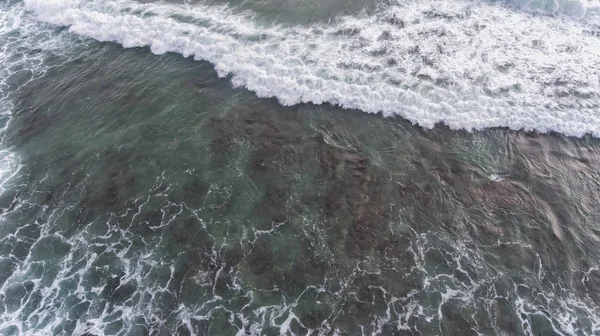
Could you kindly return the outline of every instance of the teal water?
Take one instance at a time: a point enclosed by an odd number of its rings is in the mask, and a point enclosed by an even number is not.
[[[399,117],[385,117],[330,105],[305,103],[287,106],[232,84],[232,76],[220,77],[212,64],[171,53],[153,55],[148,48],[124,49],[118,44],[87,39],[65,29],[36,21],[15,1],[2,4],[3,18],[1,69],[3,134],[0,234],[0,335],[592,335],[600,333],[600,256],[599,191],[600,141],[590,135],[574,138],[552,132],[545,134],[496,128],[470,132],[441,125],[426,130]],[[268,7],[249,7],[271,18]]]

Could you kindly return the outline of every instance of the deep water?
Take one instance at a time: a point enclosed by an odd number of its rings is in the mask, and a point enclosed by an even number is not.
[[[220,78],[212,64],[171,53],[153,55],[148,48],[125,49],[117,44],[86,39],[63,29],[39,23],[18,9],[19,2],[7,2],[4,7],[0,72],[4,129],[0,160],[0,335],[566,335],[598,335],[600,331],[600,140],[589,135],[575,138],[552,132],[545,134],[497,128],[469,132],[440,125],[427,130],[399,117],[390,117],[324,104],[281,105],[276,98],[261,98],[242,87],[233,87],[231,77]]]

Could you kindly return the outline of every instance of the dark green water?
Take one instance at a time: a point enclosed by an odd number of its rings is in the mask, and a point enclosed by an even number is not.
[[[591,335],[600,333],[600,223],[600,141],[589,136],[581,138],[493,129],[475,132],[455,131],[440,125],[427,131],[400,118],[389,118],[326,105],[303,104],[287,107],[232,85],[229,78],[219,78],[212,65],[173,54],[154,55],[146,48],[124,49],[115,44],[82,39],[58,28],[44,26],[42,32],[26,36],[4,35],[2,42],[11,49],[26,37],[33,42],[52,39],[56,49],[20,45],[19,55],[3,60],[4,103],[10,102],[11,118],[4,133],[6,153],[14,156],[7,165],[0,203],[0,335]]]

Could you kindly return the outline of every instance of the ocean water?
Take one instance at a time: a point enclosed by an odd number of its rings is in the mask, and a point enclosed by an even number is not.
[[[482,1],[448,0],[415,1],[265,0],[261,1],[3,0],[0,4],[0,335],[600,335],[600,10],[600,3],[589,1]]]

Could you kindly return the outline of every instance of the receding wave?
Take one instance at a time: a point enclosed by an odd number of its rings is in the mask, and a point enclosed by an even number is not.
[[[211,62],[221,76],[230,76],[234,85],[243,86],[262,97],[275,97],[284,105],[304,103],[327,103],[387,116],[401,116],[427,129],[441,122],[454,129],[479,129],[491,127],[560,132],[571,136],[600,135],[600,39],[594,25],[566,18],[536,15],[489,3],[435,1],[411,3],[397,2],[368,15],[338,17],[327,23],[316,23],[309,26],[264,26],[250,13],[235,13],[226,6],[202,5],[178,5],[163,3],[139,3],[131,1],[65,1],[25,0],[26,6],[39,19],[55,25],[68,26],[71,32],[101,41],[114,41],[125,47],[148,47],[155,55],[170,52]]]

